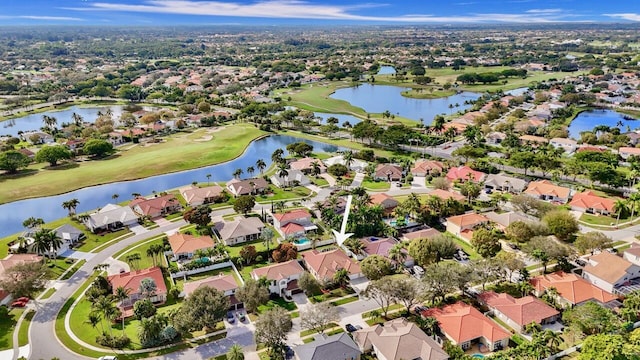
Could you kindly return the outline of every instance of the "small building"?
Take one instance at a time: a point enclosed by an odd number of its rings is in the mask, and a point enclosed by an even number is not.
[[[238,300],[235,296],[235,292],[239,287],[233,275],[218,274],[218,275],[194,281],[186,282],[184,284],[183,294],[187,297],[197,289],[203,287],[211,287],[223,293],[230,299],[230,310],[235,310],[243,308],[243,303]]]
[[[571,153],[575,152],[578,146],[577,141],[572,139],[564,138],[552,138],[549,143],[556,148],[561,149],[562,149],[567,153]]]
[[[83,231],[70,224],[64,224],[54,229],[58,237],[64,241],[66,247],[70,247],[80,241],[86,237]],[[61,248],[58,252],[64,252]]]
[[[439,343],[423,331],[415,324],[404,318],[398,318],[375,326],[356,331],[353,335],[355,341],[363,353],[371,352],[375,353],[377,359],[392,360],[420,359],[421,360],[445,360],[449,359],[448,354],[444,351]]]
[[[493,311],[494,315],[502,321],[518,332],[523,332],[524,327],[533,322],[540,325],[551,324],[556,322],[560,318],[560,314],[557,310],[535,297],[531,296],[527,296],[520,298],[514,298],[508,294],[502,293],[496,293],[492,291],[487,291],[478,295],[478,299]]]
[[[622,286],[629,285],[631,280],[640,277],[640,266],[634,264],[617,255],[604,251],[598,254],[588,257],[588,264],[583,268],[582,277],[592,284],[608,292],[613,293],[616,288]]]
[[[472,213],[469,213],[450,217],[446,219],[446,231],[447,231],[457,236],[462,237],[464,233],[472,230],[476,227],[480,225],[487,224],[490,220],[485,216],[481,214]]]
[[[288,174],[285,176],[279,176],[278,172],[270,177],[271,182],[276,186],[280,188],[283,188],[291,186],[305,186],[310,184],[310,180],[302,171],[298,170],[291,170],[287,170]]]
[[[446,175],[446,179],[452,182],[458,181],[463,182],[470,181],[478,183],[482,182],[485,178],[486,174],[482,172],[474,170],[467,166],[460,166],[458,167],[450,168]]]
[[[245,242],[257,240],[260,236],[261,232],[265,225],[258,217],[241,217],[236,219],[233,221],[224,221],[216,223],[215,226],[220,238],[225,244],[230,246],[240,244]]]
[[[569,204],[573,210],[591,214],[609,215],[614,213],[615,200],[596,195],[593,191],[588,190],[581,193],[574,194],[572,199]]]
[[[429,196],[434,196],[439,198],[444,201],[445,201],[451,198],[459,202],[463,202],[467,199],[465,197],[458,193],[451,191],[444,190],[440,189],[436,189],[428,193]]]
[[[378,205],[382,208],[385,215],[391,215],[395,209],[399,205],[399,201],[385,193],[376,193],[370,196],[370,203],[373,205]]]
[[[385,238],[371,237],[361,238],[360,241],[364,246],[363,252],[366,256],[377,255],[387,258],[389,258],[389,252],[391,248],[398,244],[398,242],[396,239],[389,237]],[[414,259],[409,256],[406,248],[401,250],[406,254],[406,258],[403,264],[404,266],[409,267],[414,265]]]
[[[348,167],[351,171],[364,171],[368,165],[366,161],[364,161],[357,159],[352,159]],[[342,155],[337,155],[339,156],[332,157],[328,159],[324,160],[324,164],[328,167],[335,164],[340,164],[346,166],[345,161]]]
[[[434,308],[426,310],[420,314],[424,317],[433,317],[438,321],[440,329],[449,341],[465,350],[470,350],[473,345],[484,346],[490,351],[494,351],[503,349],[507,347],[511,334],[470,305],[458,301],[457,303],[440,308]]]
[[[294,347],[295,360],[359,360],[362,354],[358,347],[350,336],[346,333],[341,333],[336,335],[328,336],[324,334],[316,336],[314,341],[303,345],[299,345]]]
[[[632,147],[620,147],[618,150],[620,157],[626,160],[633,156],[640,156],[640,148]]]
[[[129,298],[122,301],[118,306],[122,308],[131,308],[136,301],[144,298],[140,291],[140,285],[143,279],[152,279],[156,286],[155,294],[148,298],[154,303],[165,303],[167,296],[167,288],[164,281],[161,268],[156,266],[155,267],[112,275],[107,277],[107,279],[112,286],[114,294],[119,286],[129,290]]]
[[[317,226],[312,221],[312,217],[308,210],[304,209],[294,209],[296,210],[291,210],[284,213],[277,213],[273,214],[274,226],[278,232],[280,232],[283,237],[287,238],[304,236],[307,232],[317,230]]]
[[[553,202],[564,203],[568,202],[571,195],[571,189],[559,186],[558,186],[547,180],[543,180],[539,181],[534,181],[530,182],[525,192],[526,194],[541,200]]]
[[[623,259],[624,259],[636,265],[640,265],[640,246],[636,243],[632,243],[630,247],[623,252]]]
[[[390,181],[388,182],[394,181],[398,181],[402,180],[403,176],[403,171],[401,166],[393,164],[378,164],[374,172],[373,177],[375,180]]]
[[[562,307],[569,307],[579,305],[591,301],[599,303],[603,305],[617,301],[617,297],[606,291],[593,285],[583,278],[575,274],[570,274],[559,271],[554,273],[536,276],[529,281],[534,288],[534,292],[536,296],[540,297],[549,289],[554,288],[557,293],[556,300]]]
[[[412,168],[409,172],[414,176],[419,176],[436,175],[444,173],[447,168],[445,164],[439,161],[431,160],[417,160]]]
[[[527,223],[528,222],[537,222],[538,220],[525,214],[518,212],[513,211],[504,213],[497,213],[493,211],[484,214],[489,220],[497,225],[503,231],[511,224],[518,221]]]
[[[527,183],[525,180],[502,174],[488,174],[484,182],[484,188],[489,190],[512,193],[521,193],[525,188]]]
[[[201,205],[206,204],[214,203],[220,200],[224,197],[224,189],[218,185],[214,185],[200,188],[200,187],[194,185],[181,189],[181,194],[189,206],[194,207]]]
[[[171,214],[180,211],[182,208],[181,204],[175,196],[171,194],[167,194],[161,196],[148,199],[141,197],[137,197],[130,202],[129,206],[140,216],[148,216],[153,219]]]
[[[485,137],[487,143],[491,145],[499,145],[505,140],[507,135],[505,133],[499,132],[489,132]]]
[[[264,267],[254,269],[251,273],[251,277],[256,280],[258,280],[263,277],[269,280],[269,290],[271,294],[275,294],[282,297],[301,292],[298,285],[298,280],[304,271],[298,260],[295,259],[282,263],[278,263]]]
[[[125,207],[113,204],[108,204],[96,212],[97,213],[90,214],[84,223],[90,231],[95,233],[103,231],[116,231],[128,226],[130,226],[138,223],[138,216],[130,207],[126,206]]]
[[[322,252],[315,250],[303,252],[302,255],[307,268],[319,281],[331,281],[338,270],[345,269],[349,274],[349,278],[353,280],[362,276],[360,265],[354,260],[345,254],[342,250],[338,249]]]
[[[251,179],[240,180],[238,179],[233,179],[226,183],[226,187],[229,192],[236,197],[243,195],[261,194],[267,191],[269,187],[269,185],[265,179],[261,178],[253,178]]]
[[[306,175],[313,174],[314,163],[317,163],[320,173],[325,173],[327,168],[323,162],[317,159],[313,158],[306,157],[298,160],[293,161],[288,165],[292,170],[296,170],[300,171]]]
[[[177,260],[187,260],[192,258],[196,252],[200,250],[205,251],[209,249],[213,249],[216,245],[214,240],[208,236],[195,236],[188,234],[183,234],[177,233],[168,237],[168,241],[171,247],[174,259]]]

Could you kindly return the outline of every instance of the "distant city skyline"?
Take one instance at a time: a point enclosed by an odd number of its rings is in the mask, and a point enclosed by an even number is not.
[[[640,23],[640,1],[553,0],[461,0],[445,1],[423,0],[364,0],[360,1],[348,0],[252,0],[219,0],[215,1],[187,0],[31,0],[22,1],[6,0],[0,7],[0,25],[70,24],[76,25],[147,25],[214,24],[344,24],[500,24],[504,23],[527,24],[538,24],[562,22],[607,22]]]

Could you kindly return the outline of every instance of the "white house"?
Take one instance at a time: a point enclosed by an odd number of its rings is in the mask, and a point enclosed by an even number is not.
[[[634,264],[614,254],[604,251],[588,258],[588,263],[583,269],[582,277],[587,281],[605,291],[612,293],[615,288],[629,284],[630,280],[640,277],[640,266]]]
[[[278,172],[270,177],[271,182],[276,186],[280,188],[291,186],[305,186],[310,184],[310,180],[302,171],[298,170],[289,169],[287,175],[282,177],[278,175]]]
[[[276,294],[282,297],[291,295],[300,291],[298,284],[298,280],[304,271],[300,263],[295,259],[289,261],[255,269],[251,273],[251,277],[256,280],[258,280],[263,277],[269,280],[269,290],[271,294]]]
[[[101,231],[115,231],[138,223],[138,215],[128,206],[121,206],[113,204],[108,204],[95,213],[89,215],[89,218],[84,223],[90,231],[95,233]]]
[[[574,139],[562,138],[552,138],[549,143],[556,148],[560,148],[562,149],[567,153],[571,153],[575,152],[578,146],[577,141],[573,140]]]

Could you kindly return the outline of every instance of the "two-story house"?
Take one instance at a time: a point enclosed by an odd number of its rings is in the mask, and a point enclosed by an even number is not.
[[[310,213],[307,209],[296,209],[281,213],[277,213],[273,214],[274,228],[285,238],[295,238],[304,236],[307,232],[317,230],[317,226],[312,221],[312,217]]]
[[[271,294],[275,294],[282,297],[286,296],[290,296],[301,291],[298,285],[298,280],[304,271],[298,260],[294,259],[289,261],[281,263],[278,263],[264,267],[254,269],[251,273],[251,277],[256,280],[265,277],[269,282],[269,290]]]

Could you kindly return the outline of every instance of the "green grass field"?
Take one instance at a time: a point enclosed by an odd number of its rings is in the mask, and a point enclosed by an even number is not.
[[[18,346],[23,346],[28,344],[29,343],[29,339],[28,335],[29,333],[29,329],[31,321],[35,314],[35,311],[31,310],[26,314],[26,315],[21,324],[19,329],[18,336]]]
[[[19,308],[11,309],[8,316],[0,318],[0,350],[12,349],[13,345],[13,333],[18,320],[24,311],[24,309]]]
[[[363,181],[361,186],[365,188],[366,190],[377,191],[384,191],[389,190],[390,186],[390,183],[385,181],[365,181],[367,180]]]
[[[3,189],[0,195],[0,204],[21,199],[53,195],[88,186],[147,177],[155,175],[191,169],[223,162],[240,156],[250,142],[265,133],[250,125],[240,124],[227,127],[211,134],[213,138],[208,141],[192,141],[178,134],[166,139],[164,143],[135,147],[121,151],[109,159],[71,164],[50,169],[43,169],[43,164],[32,165],[30,169],[41,169],[34,174],[23,172],[16,175],[0,177]],[[185,179],[185,183],[189,183],[191,179]]]

